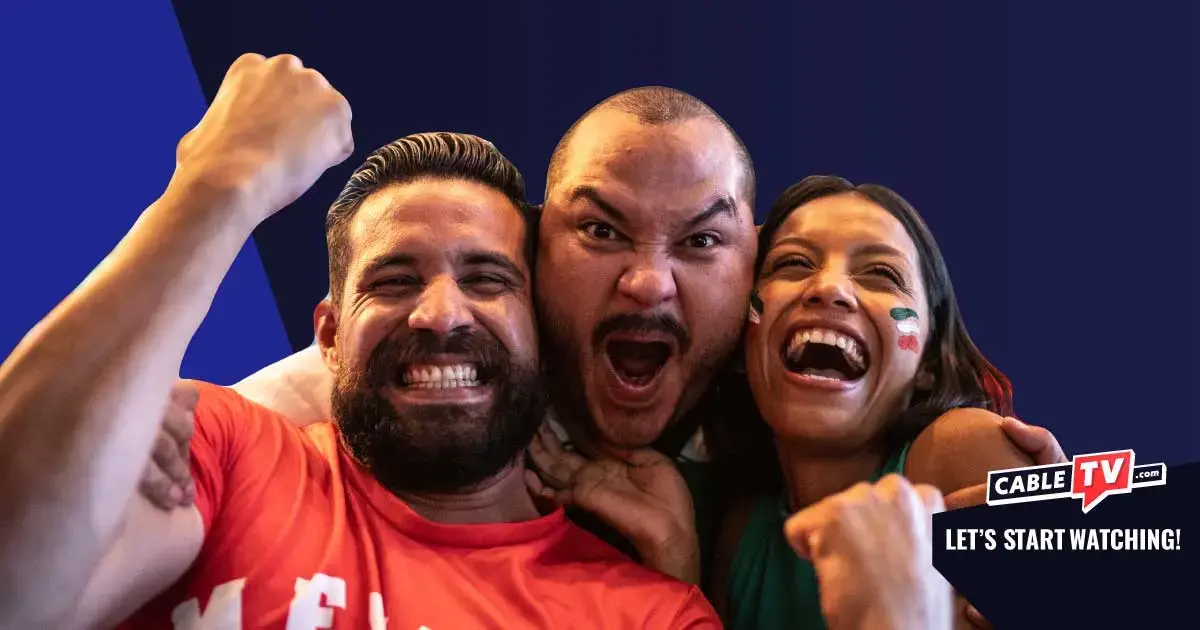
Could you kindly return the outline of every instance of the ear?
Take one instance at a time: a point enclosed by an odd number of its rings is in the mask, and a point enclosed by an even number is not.
[[[338,324],[337,309],[332,303],[331,299],[328,297],[321,301],[314,310],[314,327],[316,334],[316,343],[319,348],[323,362],[332,372],[336,373],[340,360],[338,349],[336,344]]]

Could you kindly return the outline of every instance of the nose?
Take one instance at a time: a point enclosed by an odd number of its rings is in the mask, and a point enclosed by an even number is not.
[[[621,277],[618,284],[618,291],[644,308],[656,307],[675,298],[677,290],[673,273],[666,261],[659,256],[646,256],[636,261]]]
[[[451,278],[438,278],[426,286],[418,299],[418,303],[407,319],[409,327],[414,330],[425,330],[444,335],[456,329],[471,325],[473,320],[468,301],[455,280]]]
[[[813,306],[820,306],[843,309],[849,311],[855,311],[858,307],[856,295],[852,281],[846,275],[834,270],[824,270],[812,276],[805,290],[804,303]]]

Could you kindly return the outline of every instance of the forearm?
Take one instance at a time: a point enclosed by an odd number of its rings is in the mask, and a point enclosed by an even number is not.
[[[223,277],[253,228],[238,221],[237,196],[194,180],[176,179],[86,280],[27,335],[0,368],[0,523],[0,592],[36,614],[55,615],[77,597],[117,532],[148,457],[188,342],[200,324]]]

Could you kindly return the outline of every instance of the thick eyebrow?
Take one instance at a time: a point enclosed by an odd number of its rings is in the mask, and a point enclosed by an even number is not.
[[[607,215],[616,222],[624,223],[628,223],[627,216],[610,203],[601,197],[596,189],[590,186],[579,186],[572,192],[568,201],[572,203],[580,199],[584,199],[589,201],[600,209],[602,213]]]
[[[735,205],[733,199],[728,196],[722,196],[711,203],[708,208],[698,214],[687,222],[686,229],[691,230],[708,221],[718,216],[723,215],[729,217],[733,217],[735,213]]]
[[[481,250],[473,250],[459,253],[457,257],[459,263],[465,266],[484,265],[491,265],[502,268],[523,281],[526,275],[518,264],[506,255],[496,252]]]
[[[626,215],[601,196],[595,188],[588,186],[580,186],[574,190],[568,201],[574,202],[579,199],[586,199],[615,221],[625,223],[629,222]],[[690,230],[720,215],[726,215],[732,217],[735,213],[735,204],[732,198],[726,195],[715,200],[704,210],[686,222],[685,229]]]

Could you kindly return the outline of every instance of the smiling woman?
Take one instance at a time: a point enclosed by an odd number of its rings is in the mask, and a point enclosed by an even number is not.
[[[914,209],[894,192],[877,185],[854,185],[838,177],[810,177],[790,188],[777,200],[759,234],[755,295],[745,343],[745,366],[749,384],[767,432],[732,416],[726,435],[760,436],[726,463],[742,471],[771,462],[758,487],[729,513],[718,555],[716,596],[732,628],[825,627],[813,566],[795,555],[784,536],[784,522],[790,514],[859,483],[876,481],[893,472],[937,487],[946,495],[985,481],[988,470],[1031,464],[1030,458],[1013,447],[999,428],[1000,416],[1011,414],[1011,390],[1007,379],[987,361],[972,342],[961,319],[946,266],[933,237]]]

